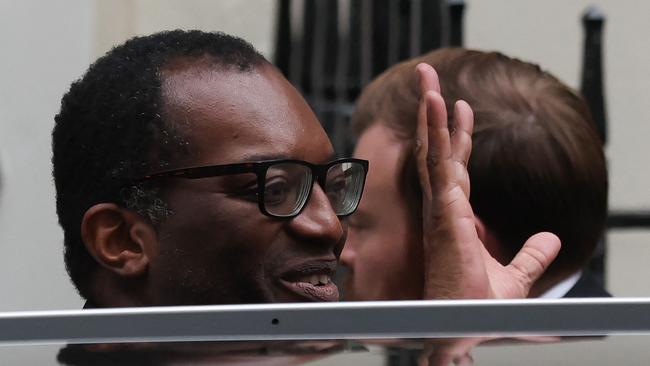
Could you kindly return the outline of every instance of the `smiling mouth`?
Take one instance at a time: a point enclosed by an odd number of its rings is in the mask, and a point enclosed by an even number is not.
[[[280,282],[286,289],[307,301],[338,301],[339,297],[339,293],[337,285],[332,282],[332,278],[336,262],[320,262],[318,263],[309,263],[301,268],[295,269],[281,277]]]

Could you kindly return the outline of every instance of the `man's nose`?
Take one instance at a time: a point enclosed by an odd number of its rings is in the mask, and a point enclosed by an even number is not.
[[[340,219],[335,213],[327,196],[319,184],[314,184],[310,197],[303,210],[299,215],[292,219],[289,226],[294,235],[298,236],[303,240],[310,240],[310,242],[318,242],[329,246],[336,245],[342,245],[345,231],[342,223]],[[337,256],[341,248],[336,248]]]

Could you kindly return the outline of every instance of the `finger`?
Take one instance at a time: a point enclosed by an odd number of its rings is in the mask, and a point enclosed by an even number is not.
[[[447,113],[445,103],[441,95],[433,91],[428,91],[425,96],[427,104],[427,113],[428,144],[427,165],[430,176],[430,183],[432,187],[439,186],[437,187],[445,186],[449,183],[453,172],[448,169],[454,169],[447,163],[451,157],[451,143],[447,120]]]
[[[447,108],[444,100],[441,95],[430,90],[425,96],[427,104],[427,128],[429,131],[428,135],[429,155],[429,159],[433,158],[436,160],[445,159],[449,159],[451,155],[451,142],[447,125]]]
[[[468,162],[472,151],[472,135],[474,122],[473,117],[473,113],[470,107],[465,101],[459,100],[454,104],[454,126],[451,135],[451,149],[452,159],[456,164],[455,178],[468,198],[470,194],[470,181],[467,169]]]
[[[415,149],[416,167],[420,185],[423,193],[423,198],[428,201],[432,196],[432,191],[430,183],[429,172],[427,164],[428,148],[428,138],[429,130],[427,124],[427,103],[426,98],[422,97],[419,102],[415,144]]]
[[[432,195],[430,183],[429,172],[427,165],[428,144],[429,138],[428,139],[429,129],[427,119],[427,108],[426,95],[428,91],[440,92],[440,89],[438,76],[433,67],[425,63],[419,63],[416,67],[416,76],[418,80],[418,84],[420,97],[420,101],[418,113],[418,122],[416,130],[415,149],[416,165],[421,186],[425,199],[430,199]]]
[[[532,285],[544,272],[556,257],[560,249],[561,244],[559,239],[556,235],[546,232],[541,232],[530,237],[507,267],[520,282],[521,288],[526,296]]]
[[[418,78],[419,85],[420,95],[421,96],[425,95],[427,91],[434,91],[438,93],[441,91],[439,83],[439,79],[437,73],[434,68],[430,65],[425,63],[419,63],[416,67],[416,74]]]
[[[459,100],[454,104],[454,113],[453,130],[451,139],[452,151],[452,156],[454,160],[459,162],[466,166],[471,154],[472,146],[472,137],[474,121],[473,118],[473,113],[470,106],[465,101]]]

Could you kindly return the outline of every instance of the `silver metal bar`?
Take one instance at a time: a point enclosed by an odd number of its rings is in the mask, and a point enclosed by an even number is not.
[[[331,303],[165,307],[15,312],[0,313],[0,344],[39,343],[91,343],[167,341],[341,339],[458,337],[495,335],[502,336],[527,335],[598,335],[650,333],[650,298],[629,298],[625,299],[493,300],[406,301],[394,302],[353,302]]]

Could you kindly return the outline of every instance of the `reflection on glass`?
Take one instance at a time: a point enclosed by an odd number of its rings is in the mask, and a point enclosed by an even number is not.
[[[60,364],[73,366],[106,364],[107,365],[172,365],[181,364],[204,365],[226,364],[231,365],[298,365],[321,359],[340,352],[358,352],[365,351],[364,347],[359,344],[340,341],[317,341],[275,342],[268,341],[264,342],[192,342],[170,343],[151,343],[68,345],[61,349],[56,357]]]
[[[500,338],[495,337],[418,340],[315,341],[213,342],[140,343],[70,345],[62,347],[56,356],[58,364],[71,366],[92,365],[254,365],[300,365],[304,364],[328,366],[350,364],[359,362],[364,365],[410,366],[485,365],[510,364],[518,359],[524,364],[540,364],[545,361],[546,353],[554,353],[561,364],[584,364],[581,360],[590,359],[597,360],[592,366],[605,365],[612,358],[608,350],[616,350],[626,338],[568,337],[528,337]],[[646,358],[640,353],[627,355],[627,360],[640,360]],[[635,344],[647,337],[626,337]],[[595,350],[585,354],[582,349]]]

